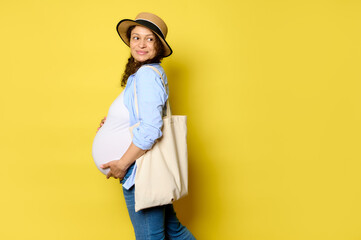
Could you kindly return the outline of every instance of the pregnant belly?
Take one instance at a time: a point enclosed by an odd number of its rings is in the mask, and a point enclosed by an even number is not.
[[[116,131],[108,129],[103,126],[98,132],[94,139],[92,149],[92,155],[95,163],[97,167],[102,173],[106,175],[109,171],[109,169],[104,169],[100,168],[100,165],[114,160],[119,160],[123,155],[126,151],[131,143],[131,137],[129,129],[124,129],[120,131]]]

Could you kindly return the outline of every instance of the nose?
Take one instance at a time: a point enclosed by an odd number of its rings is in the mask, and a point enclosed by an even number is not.
[[[139,47],[141,48],[145,48],[146,46],[146,40],[145,39],[141,39],[139,42]]]

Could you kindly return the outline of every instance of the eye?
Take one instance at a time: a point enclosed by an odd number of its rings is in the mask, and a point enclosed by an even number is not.
[[[131,39],[136,40],[138,40],[140,38],[136,36],[132,36],[134,37]]]
[[[146,40],[150,41],[153,41],[153,38],[149,38]]]

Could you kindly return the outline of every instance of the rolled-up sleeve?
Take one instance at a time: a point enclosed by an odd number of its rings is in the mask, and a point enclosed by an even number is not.
[[[140,124],[133,129],[133,143],[138,147],[144,150],[151,149],[154,144],[156,140],[162,136],[162,131],[163,122],[162,118],[163,114],[163,108],[167,100],[168,96],[164,87],[162,81],[160,77],[155,71],[147,67],[143,67],[139,69],[135,75],[136,90],[138,102],[139,116],[139,120]]]

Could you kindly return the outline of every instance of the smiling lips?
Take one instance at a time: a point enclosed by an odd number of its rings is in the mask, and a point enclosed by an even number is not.
[[[148,53],[147,51],[137,51],[135,52],[139,55],[144,55]]]

